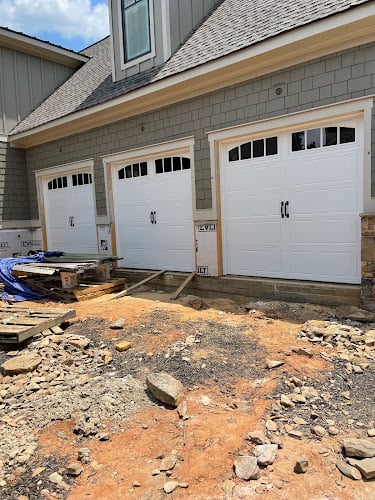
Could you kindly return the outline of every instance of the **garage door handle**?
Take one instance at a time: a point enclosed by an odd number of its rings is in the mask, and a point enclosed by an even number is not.
[[[284,203],[282,200],[281,205],[281,218],[284,218]]]
[[[286,201],[285,204],[285,214],[286,218],[289,218],[289,201]]]
[[[156,224],[156,211],[151,211],[150,214],[150,218],[151,224]]]
[[[154,224],[158,223],[157,222],[156,217],[156,211],[154,211]]]

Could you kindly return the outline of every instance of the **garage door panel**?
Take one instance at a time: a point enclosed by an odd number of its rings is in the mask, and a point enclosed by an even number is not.
[[[149,160],[147,166],[147,174],[140,178],[125,178],[119,179],[115,170],[113,174],[114,205],[117,245],[125,259],[120,264],[126,267],[150,269],[164,269],[180,271],[191,271],[195,268],[194,253],[193,210],[192,203],[191,174],[190,169],[168,172],[156,173],[154,160]]]
[[[351,248],[339,248],[336,252],[331,250],[329,251],[317,246],[309,251],[291,251],[291,261],[293,264],[290,268],[290,276],[300,279],[308,279],[332,282],[357,283],[357,264],[358,258],[356,245]]]
[[[290,163],[288,163],[287,174],[293,181],[293,185],[322,184],[327,182],[348,181],[355,182],[357,178],[357,169],[352,167],[357,164],[357,153],[349,152],[343,156],[342,152],[327,156],[322,153],[314,158],[306,158],[309,153],[299,152],[302,155],[297,159],[289,158]]]
[[[342,220],[334,219],[321,221],[321,220],[304,220],[290,222],[288,229],[288,240],[292,243],[297,243],[312,244],[318,241],[321,242],[341,244],[348,243],[356,243],[358,239],[357,228],[358,224],[356,220],[347,218]]]
[[[221,183],[224,268],[225,274],[241,274],[251,276],[277,277],[357,283],[360,283],[360,214],[363,209],[363,156],[361,144],[361,122],[353,120],[348,124],[318,127],[311,131],[321,130],[321,140],[314,149],[308,149],[309,131],[296,134],[304,138],[292,152],[292,133],[286,132],[278,134],[278,155],[263,159],[264,163],[254,159],[231,161],[228,152],[240,151],[240,143],[233,143],[222,153]],[[331,146],[326,145],[336,126],[338,141],[344,143]],[[341,136],[341,130],[350,130],[349,134]],[[265,168],[267,161],[270,169]]]
[[[93,190],[91,174],[78,172],[77,174],[67,174],[62,176],[44,180],[44,202],[47,239],[47,244],[48,250],[55,251],[94,253],[98,252]],[[73,177],[80,177],[80,181],[86,178],[86,182],[91,182],[80,185],[74,185],[73,181]],[[61,183],[64,178],[64,184]]]
[[[280,226],[278,222],[273,222],[263,221],[261,217],[259,221],[249,222],[245,220],[234,220],[232,219],[225,229],[227,245],[231,248],[236,248],[245,250],[247,248],[251,245],[259,245],[259,249],[265,244],[280,244],[282,240]]]
[[[244,275],[248,275],[251,269],[251,276],[264,276],[266,272],[272,277],[281,277],[282,273],[282,256],[281,252],[275,253],[274,247],[268,247],[263,245],[263,246],[252,249],[241,250],[233,249],[228,260],[227,265],[231,271],[230,274]]]
[[[263,189],[266,187],[269,189],[276,188],[280,188],[281,180],[281,174],[279,165],[270,163],[266,165],[249,164],[239,167],[234,166],[225,171],[224,175],[225,183],[225,189],[227,193],[242,191],[246,185],[250,189],[256,189],[260,188]]]
[[[304,191],[298,187],[294,191],[289,200],[289,211],[291,216],[295,218],[301,215],[311,215],[320,218],[325,214],[353,214],[358,209],[358,196],[356,190],[351,186],[344,185],[336,186],[330,186],[325,189],[320,188],[313,191],[310,186]]]
[[[245,215],[250,214],[255,217],[262,216],[267,217],[276,217],[278,221],[280,214],[280,195],[271,195],[260,193],[253,196],[247,192],[243,193],[237,197],[230,197],[225,200],[225,211],[226,215],[225,219],[229,221]],[[241,209],[238,209],[240,205]]]

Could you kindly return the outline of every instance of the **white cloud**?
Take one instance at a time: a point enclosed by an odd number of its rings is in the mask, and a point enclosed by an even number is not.
[[[86,42],[96,41],[107,35],[109,30],[108,25],[108,6],[106,0],[0,0],[0,25],[18,31],[32,35],[36,35],[41,32],[48,33],[56,33],[62,37],[69,40],[75,37],[80,37]]]

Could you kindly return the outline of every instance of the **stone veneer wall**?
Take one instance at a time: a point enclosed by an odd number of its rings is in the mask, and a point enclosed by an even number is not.
[[[361,250],[362,282],[361,280],[361,303],[364,308],[375,311],[375,213],[361,215],[361,231],[362,235]]]

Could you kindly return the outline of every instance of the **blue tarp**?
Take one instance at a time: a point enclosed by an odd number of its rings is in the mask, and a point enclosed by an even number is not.
[[[44,296],[32,290],[26,285],[20,281],[17,277],[12,275],[12,270],[15,265],[20,264],[30,264],[34,262],[43,262],[46,257],[53,256],[59,256],[63,254],[63,252],[38,252],[37,254],[18,258],[6,258],[0,259],[0,281],[5,284],[4,291],[1,299],[13,302],[32,300],[39,300]]]

